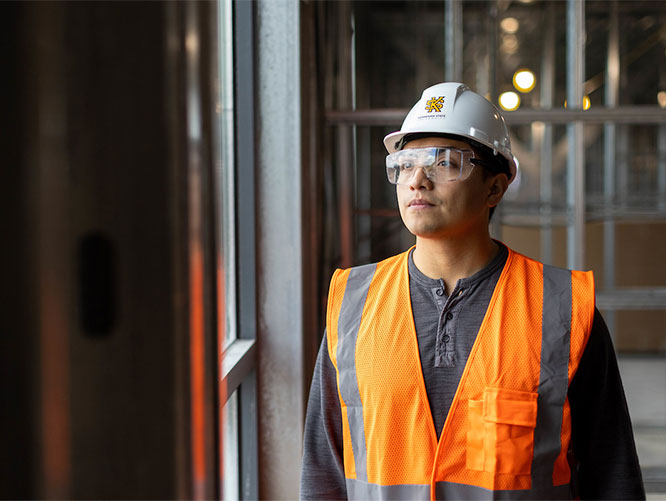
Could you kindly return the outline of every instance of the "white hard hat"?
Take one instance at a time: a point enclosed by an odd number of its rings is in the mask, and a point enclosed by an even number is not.
[[[508,161],[512,182],[516,177],[518,163],[511,151],[511,145],[505,121],[497,108],[485,98],[472,91],[465,84],[448,82],[434,85],[424,90],[420,99],[413,107],[407,115],[400,130],[389,134],[384,139],[384,144],[390,154],[401,148],[400,144],[403,137],[409,134],[445,134],[470,139],[488,147],[496,154],[500,154]]]

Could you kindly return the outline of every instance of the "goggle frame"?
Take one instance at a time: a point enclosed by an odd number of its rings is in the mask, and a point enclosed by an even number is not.
[[[425,147],[400,150],[386,156],[386,168],[388,180],[392,184],[410,185],[419,167],[422,168],[427,178],[432,182],[440,183],[461,181],[467,179],[471,174],[475,165],[487,165],[486,163],[475,157],[475,153],[471,150],[448,147]],[[411,174],[400,180],[407,167],[411,170]],[[435,165],[439,162],[445,162],[445,165]],[[452,152],[454,158],[452,163]],[[412,170],[414,166],[418,167]]]

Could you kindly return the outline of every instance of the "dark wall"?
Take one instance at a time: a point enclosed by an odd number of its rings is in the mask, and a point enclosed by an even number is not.
[[[26,497],[32,490],[25,480],[31,478],[36,465],[31,454],[16,454],[34,447],[35,440],[32,431],[35,426],[33,399],[30,397],[35,373],[32,352],[34,348],[34,320],[30,312],[28,283],[26,279],[28,245],[24,229],[27,223],[24,195],[29,181],[21,168],[25,163],[25,153],[20,146],[25,140],[26,117],[20,111],[25,105],[25,75],[21,74],[22,55],[19,37],[24,20],[23,10],[17,3],[1,3],[0,8],[0,45],[3,49],[3,76],[0,80],[0,171],[0,282],[0,379],[2,402],[0,406],[0,425],[4,446],[0,448],[0,488],[2,496],[8,498]]]
[[[2,446],[0,450],[0,498],[69,498],[144,499],[190,497],[192,490],[189,426],[189,388],[187,248],[187,185],[181,182],[187,168],[182,146],[185,128],[181,70],[184,50],[183,5],[169,2],[28,2],[0,4],[0,38],[3,50],[0,134],[2,149],[0,176],[1,261],[0,372]]]

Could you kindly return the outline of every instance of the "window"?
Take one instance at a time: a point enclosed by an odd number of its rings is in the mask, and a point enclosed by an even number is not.
[[[257,498],[257,444],[254,305],[254,253],[243,253],[241,249],[253,248],[253,213],[247,209],[254,204],[246,199],[252,192],[252,164],[245,155],[252,142],[252,118],[236,116],[237,103],[244,107],[251,97],[252,57],[239,53],[251,51],[251,6],[249,2],[234,2],[230,0],[218,0],[217,14],[213,20],[217,50],[216,104],[215,108],[216,142],[215,155],[216,191],[218,214],[216,228],[217,236],[218,333],[221,373],[219,394],[222,407],[220,427],[221,487],[220,498],[229,500]],[[237,158],[244,158],[242,173],[237,170]],[[241,194],[246,203],[237,205],[236,193]]]

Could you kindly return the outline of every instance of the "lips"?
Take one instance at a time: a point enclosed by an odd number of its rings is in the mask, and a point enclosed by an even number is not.
[[[415,198],[409,202],[408,207],[420,208],[433,206],[434,204],[431,203],[424,199],[420,198]]]

